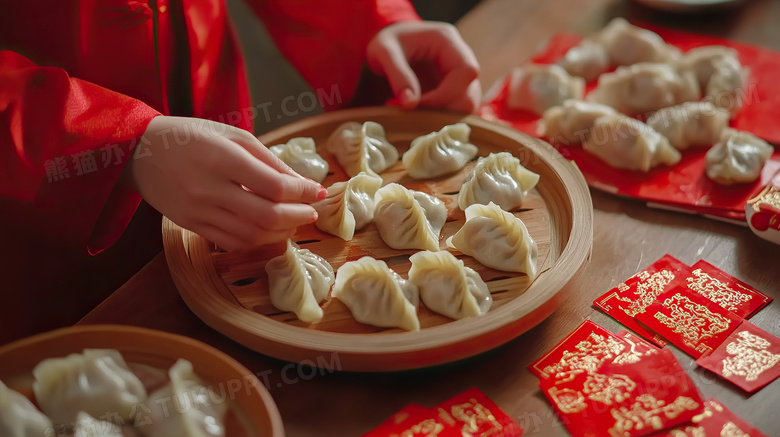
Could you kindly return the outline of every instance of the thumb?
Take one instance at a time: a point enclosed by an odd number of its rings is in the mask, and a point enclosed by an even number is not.
[[[367,61],[371,70],[386,77],[396,98],[404,109],[413,109],[419,105],[421,94],[421,89],[419,81],[409,63],[401,45],[396,40],[382,39],[376,39],[370,43],[367,52]]]

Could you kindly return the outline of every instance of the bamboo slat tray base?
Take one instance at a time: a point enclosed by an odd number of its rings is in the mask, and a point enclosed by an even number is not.
[[[214,329],[258,352],[290,361],[313,364],[336,351],[344,371],[391,371],[423,367],[461,359],[491,349],[512,339],[536,325],[554,311],[566,299],[568,286],[590,255],[592,244],[592,204],[586,183],[578,169],[546,143],[509,128],[473,116],[431,111],[404,112],[392,106],[346,110],[312,117],[270,132],[260,138],[268,147],[298,136],[313,137],[322,156],[329,161],[331,171],[323,186],[347,179],[336,160],[323,148],[328,137],[342,122],[375,120],[385,127],[388,139],[403,153],[414,138],[457,122],[466,122],[472,127],[471,140],[479,149],[479,156],[505,151],[513,153],[527,168],[541,175],[538,185],[515,215],[523,220],[539,248],[539,275],[532,283],[526,275],[498,271],[484,267],[472,258],[451,250],[487,282],[494,301],[489,313],[481,317],[455,321],[430,311],[422,305],[418,313],[422,329],[418,332],[378,328],[356,322],[344,304],[330,297],[323,303],[324,317],[319,323],[304,324],[291,313],[279,311],[271,305],[264,267],[267,261],[283,252],[283,246],[269,246],[246,252],[223,252],[205,239],[164,219],[163,236],[166,256],[172,276],[185,302],[195,314]],[[327,259],[336,271],[343,263],[368,255],[384,261],[404,278],[410,266],[408,257],[416,251],[391,249],[380,238],[373,224],[369,224],[347,242],[318,230],[312,225],[300,228],[294,239],[302,246]],[[400,162],[381,174],[385,183],[393,182],[435,195],[445,202],[449,216],[441,235],[441,249],[447,250],[444,240],[456,232],[466,219],[457,205],[457,193],[472,163],[456,174],[428,181],[416,181],[407,176]]]

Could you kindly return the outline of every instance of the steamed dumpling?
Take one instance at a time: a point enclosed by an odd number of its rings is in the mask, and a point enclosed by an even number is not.
[[[706,98],[711,101],[714,105],[730,112],[732,118],[736,117],[739,111],[745,103],[742,98],[749,90],[745,89],[747,85],[747,79],[748,73],[739,62],[736,57],[726,57],[715,62],[714,65],[715,70],[710,79],[707,85],[705,93]]]
[[[604,44],[594,40],[586,38],[577,45],[568,50],[558,64],[566,70],[570,75],[584,78],[588,82],[594,80],[601,74],[609,70],[610,62],[609,54]]]
[[[135,407],[145,401],[147,393],[140,379],[130,371],[121,354],[117,350],[85,349],[82,354],[72,354],[66,357],[47,359],[39,363],[33,370],[34,380],[33,389],[42,411],[56,424],[72,423],[81,411],[98,418],[108,412],[115,412],[124,420],[132,420],[130,416]]]
[[[729,113],[716,107],[710,102],[702,101],[700,102],[688,102],[668,108],[661,109],[648,118],[647,124],[655,130],[666,137],[672,146],[679,150],[685,150],[691,147],[711,146],[719,140],[723,131],[728,125]]]
[[[594,102],[570,99],[565,101],[562,105],[553,107],[545,111],[542,120],[539,124],[538,134],[546,138],[553,143],[562,143],[568,145],[578,144],[584,142],[587,135],[599,117],[607,115],[616,115],[617,113],[612,107]]]
[[[322,182],[328,174],[329,166],[326,160],[317,153],[315,143],[312,138],[305,137],[291,138],[287,143],[272,146],[268,149],[299,174],[318,182]]]
[[[389,246],[396,249],[415,249],[435,251],[439,250],[439,235],[447,217],[446,208],[443,202],[437,198],[425,193],[408,189],[396,183],[391,183],[377,191],[376,196],[375,224],[382,239]]]
[[[419,301],[419,292],[417,286],[406,280],[389,268],[385,262],[366,256],[355,261],[347,262],[338,269],[333,292],[333,296],[343,302],[350,310],[354,318],[359,322],[375,326],[391,328],[396,327],[412,331],[420,330],[420,324],[417,315],[417,308]]]
[[[268,277],[270,298],[273,305],[280,310],[294,312],[301,321],[309,323],[321,319],[323,315],[323,310],[319,305],[327,296],[334,279],[334,270],[326,260],[307,249],[301,249],[288,238],[286,253],[270,260],[265,267]]]
[[[665,43],[663,39],[656,33],[630,24],[627,20],[618,17],[614,19],[603,29],[591,38],[602,43],[606,49],[612,65],[630,65],[645,62],[668,62],[677,59],[680,55],[678,49]]]
[[[559,65],[528,64],[514,69],[511,74],[508,93],[507,106],[513,109],[525,109],[541,115],[544,111],[554,106],[561,105],[566,99],[583,99],[585,79],[571,76]]]
[[[465,210],[466,222],[459,231],[447,240],[447,245],[456,249],[474,258],[484,266],[499,270],[524,273],[533,279],[537,273],[537,264],[538,248],[522,220],[503,210],[497,205],[491,202],[487,205],[473,204]]]
[[[7,437],[43,437],[48,429],[53,431],[52,422],[45,415],[39,411],[27,397],[9,388],[0,380],[0,436]]]
[[[466,123],[458,123],[446,126],[439,131],[419,137],[412,141],[410,148],[401,158],[408,174],[414,179],[425,179],[432,178],[455,172],[462,169],[464,165],[478,153],[478,148],[469,142],[469,137],[471,129]]]
[[[376,122],[368,121],[362,124],[355,122],[348,122],[343,124],[332,133],[327,142],[327,150],[336,156],[337,160],[349,176],[354,176],[362,172],[374,177],[398,161],[399,157],[397,149],[387,141],[384,128]]]
[[[382,178],[375,176],[371,176],[361,172],[347,181],[335,183],[328,188],[326,198],[311,205],[317,210],[318,216],[315,226],[319,229],[348,241],[352,239],[355,231],[361,229],[373,219],[375,207],[375,194],[382,183]]]
[[[686,102],[699,100],[700,96],[699,86],[693,73],[683,70],[679,71],[670,65],[657,63],[642,63],[621,67],[611,73],[606,73],[600,76],[597,87],[587,96],[587,100],[611,106],[623,113],[630,114],[642,113],[652,111]]]
[[[495,203],[503,209],[509,211],[521,206],[525,199],[529,190],[533,189],[539,181],[539,175],[525,168],[515,156],[508,152],[492,153],[486,157],[480,157],[473,169],[465,178],[458,196],[458,206],[464,210],[472,204],[487,204],[491,202]]]
[[[139,431],[146,437],[225,437],[224,417],[228,406],[223,393],[220,397],[194,372],[192,363],[184,359],[179,359],[168,371],[170,384],[151,394],[146,405],[151,411],[149,423],[138,427]]]
[[[660,164],[673,165],[680,161],[681,155],[679,151],[672,147],[668,140],[649,126],[635,119],[621,115],[609,115],[598,119],[584,145],[584,149],[604,161],[612,167],[646,172]]]
[[[723,46],[713,45],[694,48],[683,54],[678,62],[681,69],[689,70],[696,75],[697,80],[701,87],[701,91],[704,92],[711,78],[716,71],[716,64],[726,58],[737,59],[737,53],[735,49]]]
[[[409,271],[409,280],[419,288],[420,297],[426,307],[433,311],[454,319],[479,316],[487,313],[492,303],[492,297],[485,282],[481,278],[479,274],[449,252],[445,251],[434,252],[428,251],[422,251],[412,255],[410,259],[412,266]]]
[[[731,185],[737,183],[748,183],[757,180],[766,161],[772,155],[774,148],[763,140],[747,132],[727,128],[723,132],[719,142],[712,147],[706,154],[705,158],[706,166],[706,173],[709,178],[722,185]]]
[[[116,424],[96,419],[84,412],[80,412],[77,417],[74,427],[74,432],[73,437],[124,437],[122,430]]]

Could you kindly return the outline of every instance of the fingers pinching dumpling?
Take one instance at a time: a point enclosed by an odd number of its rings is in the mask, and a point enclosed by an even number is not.
[[[280,310],[294,312],[301,321],[309,323],[319,320],[323,317],[323,310],[319,305],[328,295],[329,290],[335,279],[333,268],[326,260],[307,249],[301,249],[288,238],[285,254],[269,260],[265,267],[268,278],[271,303]]]
[[[653,111],[685,102],[699,100],[701,95],[697,81],[693,73],[686,70],[678,70],[672,65],[657,63],[642,63],[619,67],[613,73],[606,73],[600,76],[596,87],[585,99],[610,106],[622,113],[635,114]]]
[[[632,25],[625,19],[619,17],[614,19],[598,33],[590,38],[602,43],[607,50],[611,65],[630,65],[643,62],[668,62],[679,58],[680,54],[678,49],[665,43],[663,39],[655,32]]]
[[[542,119],[538,125],[538,134],[546,138],[553,143],[563,143],[569,145],[582,143],[597,119],[602,116],[618,114],[613,107],[601,104],[587,101],[570,99],[565,101],[562,105],[553,107],[545,111]]]
[[[318,216],[315,226],[319,229],[348,241],[352,239],[355,231],[361,229],[373,219],[375,208],[375,194],[382,184],[382,179],[376,176],[372,176],[361,172],[347,181],[338,182],[328,187],[326,198],[311,205],[317,210]]]
[[[417,314],[417,307],[419,303],[419,292],[417,286],[406,280],[389,268],[385,262],[368,256],[364,256],[356,261],[347,262],[338,269],[333,292],[333,296],[345,304],[350,310],[354,318],[359,322],[379,327],[391,328],[396,327],[412,331],[420,330],[420,324]]]
[[[719,141],[705,155],[706,174],[709,178],[722,185],[728,185],[753,182],[759,178],[764,165],[775,149],[765,141],[747,132],[727,128],[723,132]]]
[[[372,176],[376,176],[399,160],[398,149],[387,141],[384,129],[379,123],[368,121],[364,123],[348,122],[343,124],[334,131],[329,138],[326,146],[328,151],[335,155],[339,163],[343,168],[348,176],[354,176],[361,172]]]
[[[268,149],[299,174],[318,182],[322,182],[328,174],[329,166],[326,160],[317,153],[315,143],[313,139],[308,137],[299,137],[290,139],[287,143],[272,146]]]
[[[41,437],[46,435],[47,430],[54,430],[51,420],[41,413],[27,397],[9,388],[0,380],[0,435],[4,437]]]
[[[622,115],[611,115],[598,118],[591,132],[583,146],[585,150],[599,158],[611,166],[617,168],[647,172],[660,164],[673,165],[680,161],[681,155],[679,151],[672,147],[667,138],[662,135],[646,124],[638,120]]]
[[[508,152],[490,153],[487,157],[480,157],[474,167],[464,180],[458,195],[458,206],[464,210],[472,204],[486,204],[493,202],[505,210],[510,211],[521,206],[525,199],[529,190],[533,189],[539,181],[539,175],[525,168],[515,156]]]
[[[446,208],[443,202],[437,198],[425,193],[408,189],[396,183],[391,183],[378,190],[376,194],[376,205],[374,222],[383,241],[393,249],[415,249],[435,251],[439,250],[439,236],[447,216]]]
[[[41,361],[33,370],[34,382],[33,387],[40,409],[56,424],[71,424],[81,411],[98,418],[108,412],[117,413],[123,420],[132,421],[132,413],[138,405],[146,400],[147,393],[140,379],[130,371],[121,354],[117,350],[99,349],[85,349],[82,354],[72,354],[62,358],[52,358]]]
[[[224,394],[218,395],[196,374],[190,361],[180,358],[168,371],[170,383],[164,387],[151,394],[147,402],[147,407],[151,412],[148,423],[136,428],[146,437],[166,437],[177,436],[200,437],[225,437],[225,427],[224,418],[229,404],[225,398]],[[172,404],[185,407],[171,408]],[[176,399],[172,403],[169,399]]]
[[[428,309],[454,319],[479,316],[487,313],[492,303],[492,297],[485,282],[481,278],[477,272],[467,266],[448,251],[433,252],[429,251],[422,251],[411,255],[410,260],[412,265],[409,271],[409,280],[419,288],[420,298]]]
[[[568,99],[583,99],[585,81],[580,77],[571,76],[559,65],[528,64],[521,67],[515,68],[511,73],[508,92],[507,106],[512,109],[522,109],[531,111],[540,115],[551,107],[559,105]]]
[[[408,174],[414,179],[425,179],[432,178],[455,172],[460,169],[477,154],[478,148],[469,142],[469,137],[471,129],[466,123],[458,123],[446,126],[439,131],[430,133],[413,140],[409,150],[403,154],[402,161]]]
[[[538,248],[522,220],[491,202],[487,205],[474,204],[465,209],[466,222],[454,235],[447,240],[447,245],[458,250],[463,253],[472,257],[485,266],[498,270],[524,273],[532,279],[536,277],[537,267]]]
[[[719,140],[723,131],[728,125],[729,113],[706,101],[699,102],[688,102],[668,108],[661,109],[648,118],[647,124],[652,128],[667,138],[672,146],[679,150],[685,150],[691,147],[711,146]]]

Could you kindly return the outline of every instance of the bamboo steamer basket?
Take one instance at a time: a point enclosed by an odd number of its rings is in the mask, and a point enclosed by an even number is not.
[[[206,344],[187,337],[151,329],[120,325],[84,325],[60,329],[26,338],[0,347],[0,379],[9,387],[34,400],[32,371],[43,359],[63,357],[75,353],[82,353],[84,349],[117,349],[129,365],[140,364],[167,370],[180,358],[190,361],[196,374],[214,391],[217,401],[229,403],[225,419],[226,437],[284,437],[284,429],[280,414],[268,391],[253,373],[231,357]],[[137,414],[142,414],[143,410],[139,409]]]
[[[330,172],[323,186],[349,179],[332,155],[325,150],[326,139],[342,123],[350,121],[374,121],[384,125],[389,141],[403,153],[414,138],[458,122],[466,122],[471,128],[471,142],[479,148],[478,156],[485,156],[492,152],[509,152],[518,157],[524,166],[540,175],[539,183],[515,215],[523,220],[539,248],[538,277],[532,282],[523,274],[503,272],[484,267],[472,258],[446,247],[444,240],[456,232],[465,221],[464,213],[457,207],[457,193],[472,163],[456,174],[427,181],[417,181],[407,175],[400,161],[381,174],[385,183],[396,182],[407,187],[436,195],[447,205],[448,218],[441,235],[441,248],[452,252],[479,273],[490,289],[493,299],[491,310],[484,316],[454,321],[420,306],[421,331],[413,332],[373,327],[356,322],[344,304],[330,296],[322,305],[325,315],[319,323],[309,324],[299,321],[294,314],[277,310],[271,305],[264,266],[268,260],[283,253],[282,245],[274,245],[243,252],[224,252],[212,243],[164,218],[162,230],[166,257],[172,277],[184,301],[195,314],[211,327],[251,349],[284,360],[313,365],[336,352],[343,370],[368,372],[405,370],[449,362],[478,354],[507,342],[537,325],[564,302],[577,275],[590,256],[593,234],[593,209],[587,185],[577,167],[548,144],[505,126],[475,116],[424,110],[405,112],[393,106],[344,110],[316,116],[292,123],[261,136],[260,140],[268,146],[283,143],[293,137],[313,137],[320,154],[329,161]],[[343,263],[367,255],[386,261],[391,268],[405,277],[410,265],[408,257],[416,251],[391,249],[382,241],[372,223],[347,242],[318,230],[312,225],[299,228],[294,241],[329,261],[336,271]]]

